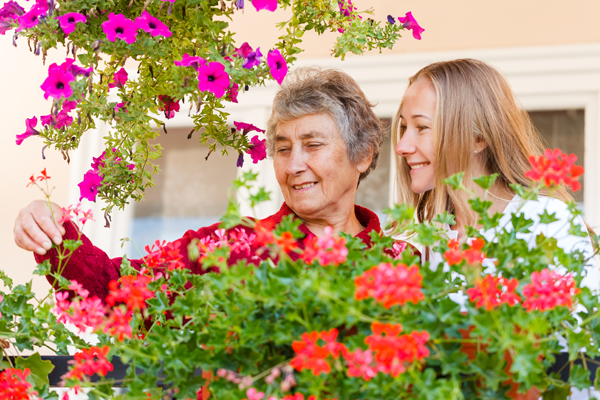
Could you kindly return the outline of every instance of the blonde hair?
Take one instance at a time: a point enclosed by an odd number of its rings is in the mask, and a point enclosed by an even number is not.
[[[445,211],[461,216],[462,224],[476,226],[477,215],[472,211],[468,202],[469,194],[460,190],[453,190],[442,182],[446,178],[461,171],[465,172],[463,183],[467,188],[474,188],[472,180],[475,163],[480,163],[489,174],[498,173],[496,184],[500,192],[511,193],[510,184],[520,184],[527,187],[532,181],[524,176],[531,167],[528,156],[543,154],[544,140],[534,127],[528,114],[519,104],[507,81],[496,69],[484,62],[471,59],[460,59],[432,64],[422,69],[409,79],[409,87],[419,78],[429,79],[435,88],[437,101],[432,127],[436,153],[435,188],[422,194],[416,194],[411,189],[410,166],[400,157],[395,157],[397,173],[397,202],[415,206],[418,222],[431,221],[435,215]],[[402,113],[402,102],[392,124],[394,148],[402,135],[400,117]],[[570,201],[574,198],[564,187],[554,192],[562,201]],[[475,155],[476,143],[484,141],[488,146]]]

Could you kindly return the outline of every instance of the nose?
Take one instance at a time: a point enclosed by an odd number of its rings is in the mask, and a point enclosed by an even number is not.
[[[405,133],[400,139],[397,144],[395,148],[395,152],[398,156],[405,157],[412,154],[416,152],[416,147],[410,138],[410,135]]]
[[[289,175],[296,175],[301,173],[307,170],[306,157],[306,153],[303,151],[302,146],[294,146],[291,151],[288,159],[286,171]]]

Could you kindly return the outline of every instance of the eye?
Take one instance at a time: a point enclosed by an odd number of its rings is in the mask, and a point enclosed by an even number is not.
[[[278,153],[283,153],[289,150],[289,148],[285,147],[279,147],[281,148],[277,148],[276,151]]]
[[[322,143],[316,142],[310,142],[312,143],[308,143],[307,146],[308,147],[313,149],[318,148],[322,146]]]
[[[407,125],[403,124],[402,125],[401,124],[399,128],[400,130],[400,134],[404,134],[405,133],[407,129]]]
[[[421,132],[428,129],[430,128],[427,126],[422,125],[418,125],[417,128],[419,132]]]

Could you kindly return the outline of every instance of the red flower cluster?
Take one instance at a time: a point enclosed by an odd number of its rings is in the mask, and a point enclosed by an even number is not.
[[[272,220],[257,220],[254,227],[256,234],[255,242],[258,246],[262,246],[271,244],[275,243],[275,238],[272,232],[275,226],[275,222]]]
[[[365,338],[365,343],[369,346],[369,350],[373,351],[377,371],[396,377],[406,370],[405,365],[429,356],[430,352],[425,345],[429,338],[429,333],[425,331],[418,332],[414,331],[409,334],[400,335],[402,330],[402,326],[398,324],[383,324],[376,322],[372,324],[373,334]]]
[[[161,242],[156,240],[152,247],[146,245],[145,249],[149,254],[144,257],[144,261],[148,268],[153,269],[166,265],[169,271],[176,269],[184,268],[185,266],[182,260],[183,257],[180,253],[179,248],[176,248],[173,243],[166,243],[166,241]]]
[[[485,241],[480,238],[475,238],[470,240],[469,248],[465,250],[461,250],[459,242],[455,239],[448,241],[449,250],[444,252],[443,256],[449,266],[459,264],[464,260],[466,260],[468,264],[479,264],[484,260],[486,256],[481,250],[485,246]]]
[[[329,226],[324,229],[325,236],[319,237],[314,236],[307,239],[305,243],[305,249],[301,256],[301,259],[311,266],[316,259],[323,266],[332,265],[336,266],[346,261],[346,257],[348,254],[348,250],[345,246],[346,242],[345,238],[339,237],[334,237],[333,228]]]
[[[377,375],[378,371],[373,365],[373,355],[371,350],[363,350],[358,348],[344,357],[348,366],[347,375],[351,377],[359,377],[367,381],[368,381]]]
[[[31,395],[35,395],[38,393],[32,390],[31,392],[32,386],[27,380],[28,375],[30,374],[30,370],[27,368],[24,370],[8,368],[1,372],[0,373],[0,400],[29,400]]]
[[[545,269],[540,272],[534,271],[531,275],[531,283],[526,285],[523,289],[523,294],[526,299],[522,305],[529,311],[535,310],[544,311],[550,310],[558,306],[572,307],[572,297],[580,292],[580,289],[575,287],[575,283],[570,273],[564,276],[556,272]]]
[[[124,302],[129,310],[142,309],[146,306],[146,300],[154,297],[154,292],[147,288],[148,283],[152,282],[152,277],[144,275],[138,275],[134,276],[123,276],[118,280],[111,281],[109,284],[109,288],[110,292],[106,298],[107,303],[111,306],[113,306],[118,302]]]
[[[297,248],[298,247],[296,241],[293,236],[291,232],[286,232],[282,233],[280,237],[276,239],[276,243],[284,252],[288,253]]]
[[[301,337],[303,341],[294,341],[291,346],[297,355],[291,360],[290,365],[300,372],[304,369],[309,369],[316,376],[323,372],[327,374],[331,371],[331,367],[326,360],[329,355],[335,359],[340,358],[340,354],[347,354],[348,350],[344,344],[336,342],[338,331],[336,328],[329,331],[324,331],[320,332],[314,331],[310,333],[303,333]],[[316,343],[320,339],[325,342],[325,346],[320,346]]]
[[[538,157],[530,156],[529,160],[532,165],[532,169],[526,172],[525,176],[535,181],[543,181],[544,185],[548,187],[555,187],[564,184],[571,187],[573,191],[581,190],[581,185],[576,179],[583,174],[584,168],[574,164],[577,158],[574,154],[568,155],[557,148],[556,150],[546,149],[543,155]]]
[[[80,285],[76,281],[72,281],[69,289],[73,290],[80,298],[76,298],[73,302],[68,302],[69,292],[63,292],[56,293],[56,306],[54,310],[58,317],[58,322],[69,322],[73,324],[78,328],[80,332],[84,332],[90,326],[94,331],[102,326],[105,320],[107,311],[101,300],[96,296],[89,298],[89,292]]]
[[[356,287],[355,296],[356,300],[360,300],[371,297],[383,304],[384,308],[389,308],[394,305],[403,305],[408,302],[416,303],[424,298],[424,294],[420,291],[422,287],[421,283],[423,278],[419,272],[419,267],[415,265],[408,267],[404,264],[400,264],[394,267],[391,263],[382,263],[377,266],[370,269],[363,274],[355,278],[355,283]]]
[[[91,376],[97,373],[103,376],[107,374],[108,372],[113,370],[113,365],[105,358],[110,350],[108,346],[103,346],[102,348],[96,347],[90,347],[88,350],[84,349],[74,355],[74,361],[69,362],[74,364],[74,368],[62,377],[66,379],[75,379],[79,380],[83,379],[84,375]]]
[[[51,177],[47,176],[46,169],[45,167],[44,170],[41,171],[41,175],[35,178],[33,174],[30,178],[30,182],[27,184],[27,188],[28,187],[33,184],[37,186],[36,180],[37,181],[44,181],[48,179],[51,179]]]
[[[481,280],[476,281],[475,288],[469,288],[467,291],[470,301],[475,302],[477,308],[484,306],[488,311],[505,303],[513,306],[519,303],[522,299],[515,292],[519,282],[514,278],[509,280],[501,277],[495,277],[491,275],[487,275]]]
[[[132,311],[128,310],[124,312],[122,308],[119,307],[114,309],[106,321],[103,330],[104,332],[116,337],[118,341],[123,341],[125,337],[132,338],[132,326],[131,328]]]

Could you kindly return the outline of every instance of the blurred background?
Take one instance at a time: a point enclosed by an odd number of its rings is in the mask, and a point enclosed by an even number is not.
[[[329,56],[337,34],[316,35],[311,33],[304,35],[303,52],[296,65],[314,65],[344,69],[357,80],[370,100],[377,103],[376,112],[383,121],[391,122],[410,76],[431,62],[469,57],[488,61],[503,73],[549,145],[577,155],[579,164],[584,165],[583,190],[576,194],[587,223],[594,228],[600,228],[600,132],[600,1],[596,0],[510,0],[498,1],[462,0],[450,2],[445,0],[355,0],[358,10],[374,9],[373,19],[385,22],[387,15],[399,17],[410,11],[425,30],[420,41],[414,39],[408,30],[392,51],[373,52],[360,56],[349,55],[344,62]],[[36,188],[26,188],[29,176],[46,168],[55,189],[51,198],[60,205],[77,204],[80,183],[92,160],[103,152],[102,139],[111,127],[104,125],[86,133],[80,149],[71,155],[70,165],[55,150],[47,149],[42,160],[42,140],[33,137],[16,147],[15,136],[25,131],[25,119],[49,113],[51,101],[45,101],[40,86],[47,75],[48,64],[65,60],[65,50],[51,52],[44,66],[41,57],[33,56],[23,38],[13,47],[10,33],[0,39],[0,117],[4,128],[0,140],[0,248],[5,259],[2,267],[18,284],[31,280],[35,262],[32,255],[16,247],[13,238],[13,224],[19,210],[31,201],[44,197]],[[132,245],[121,246],[120,238],[129,237],[142,252],[144,246],[158,239],[174,240],[188,229],[195,229],[217,221],[224,212],[231,182],[242,170],[235,166],[237,155],[223,156],[215,153],[205,160],[208,151],[194,139],[186,139],[193,125],[184,106],[174,119],[167,121],[168,133],[159,138],[165,152],[158,161],[161,171],[155,178],[156,186],[147,190],[145,200],[113,214],[111,229],[103,228],[102,204],[83,201],[83,208],[93,207],[97,222],[87,223],[84,232],[113,258],[126,253],[131,259],[142,255]],[[232,29],[237,32],[237,44],[247,43],[266,54],[279,34],[275,23],[289,18],[289,12],[256,12],[247,0],[246,9],[233,17]],[[392,203],[393,155],[388,137],[377,169],[360,187],[356,202],[378,212]],[[239,96],[239,103],[227,108],[232,121],[244,121],[265,129],[277,84],[262,88],[253,88]],[[260,184],[272,191],[272,200],[257,207],[256,217],[265,217],[279,209],[282,200],[269,159],[254,165],[248,156],[244,168],[260,172]],[[43,278],[35,277],[33,290],[42,294],[50,287]],[[135,75],[135,66],[127,65],[131,77]],[[245,215],[253,213],[241,200]]]

